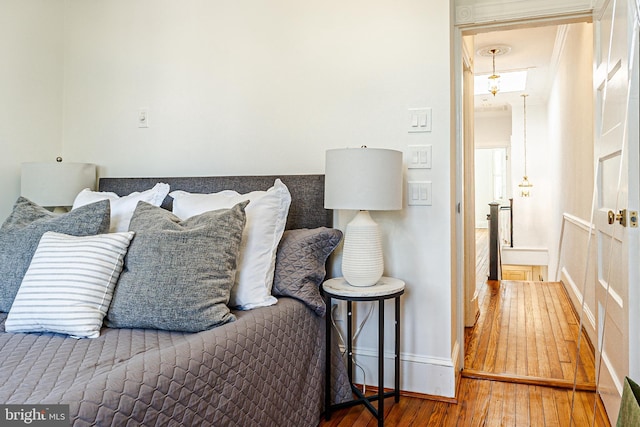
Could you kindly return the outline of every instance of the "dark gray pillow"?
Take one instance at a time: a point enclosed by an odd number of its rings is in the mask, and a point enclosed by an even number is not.
[[[325,304],[318,288],[323,282],[326,272],[325,264],[328,257],[342,239],[342,232],[336,229],[321,227],[314,229],[298,229],[285,231],[279,245],[277,253],[273,287],[272,294],[278,296],[289,296],[303,301],[320,316],[324,316],[326,311]]]
[[[0,228],[0,312],[9,312],[24,276],[28,268],[41,237],[45,232],[50,231],[76,236],[85,236],[105,233],[109,230],[110,222],[110,204],[106,200],[87,205],[83,208],[63,214],[55,214],[23,197],[19,197],[11,213]]]
[[[234,282],[241,239],[246,218],[244,209],[248,202],[237,204],[233,208],[211,211],[182,220],[166,210],[141,201],[137,205],[128,229],[136,233],[130,245],[106,320],[107,326],[121,328],[141,328],[193,332],[202,331],[236,319],[227,306],[231,288]]]

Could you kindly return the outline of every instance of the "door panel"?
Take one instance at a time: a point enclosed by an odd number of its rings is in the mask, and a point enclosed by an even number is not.
[[[606,207],[608,206],[615,207],[617,202],[616,201],[618,197],[617,192],[621,163],[621,151],[615,151],[600,159],[599,166],[598,182],[597,185],[600,191],[598,192],[599,196],[598,202],[600,207]],[[608,211],[602,213],[608,215]]]
[[[598,388],[610,419],[614,424],[617,417],[624,377],[630,374],[630,366],[638,363],[637,345],[629,344],[638,339],[630,333],[630,307],[637,304],[637,291],[630,291],[630,286],[638,287],[636,270],[629,267],[637,264],[638,250],[638,231],[622,225],[617,221],[609,222],[609,211],[617,213],[625,209],[637,210],[639,181],[635,180],[629,183],[629,172],[637,170],[640,162],[636,154],[638,142],[637,134],[630,131],[637,124],[638,112],[637,104],[630,102],[631,88],[635,85],[629,76],[638,76],[628,64],[635,64],[634,34],[638,32],[631,0],[606,0],[597,2],[594,14],[596,33],[594,48],[594,85],[596,105],[595,122],[596,190],[595,204],[593,216],[597,239],[597,284],[596,288],[598,341],[596,351],[598,367]]]

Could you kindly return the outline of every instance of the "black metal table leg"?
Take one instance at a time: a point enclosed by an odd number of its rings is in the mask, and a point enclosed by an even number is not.
[[[331,319],[331,295],[325,294],[326,313],[325,316],[325,358],[325,418],[328,422],[331,416],[331,348],[332,350],[331,341],[331,332],[332,328]]]
[[[395,396],[395,402],[399,402],[400,394],[400,374],[399,376],[400,368],[400,298],[399,296],[395,298],[395,382],[394,386]]]
[[[353,384],[353,322],[352,301],[347,301],[347,364],[347,372],[350,383]]]
[[[378,329],[379,331],[378,344],[378,412],[377,410],[378,426],[381,427],[384,425],[384,356],[384,299],[379,299],[379,322]]]

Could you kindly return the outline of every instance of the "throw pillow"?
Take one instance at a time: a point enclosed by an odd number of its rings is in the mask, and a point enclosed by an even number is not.
[[[139,202],[131,220],[130,229],[136,233],[125,259],[125,264],[105,321],[108,326],[122,328],[143,328],[193,332],[202,331],[235,319],[227,306],[236,271],[236,262],[245,221],[245,201],[229,209],[207,212],[182,221],[172,213],[144,202]]]
[[[279,296],[289,296],[303,301],[320,316],[324,316],[326,312],[325,303],[320,293],[319,288],[325,278],[326,270],[326,260],[342,239],[342,231],[335,229],[322,227],[314,229],[285,230],[277,252],[273,290],[273,294]]]
[[[42,235],[47,231],[51,231],[78,236],[94,235],[107,232],[109,228],[110,207],[108,201],[103,201],[84,206],[80,209],[59,215],[54,214],[21,196],[15,204],[12,212],[0,229],[0,312],[9,312],[11,306]]]
[[[134,192],[126,196],[119,197],[116,193],[108,192],[95,192],[88,189],[82,190],[76,197],[72,206],[72,210],[90,203],[101,200],[109,200],[111,204],[111,223],[110,232],[123,232],[128,230],[130,220],[139,201],[144,201],[155,206],[160,206],[169,192],[169,185],[164,183],[158,183],[152,188],[142,192]]]
[[[134,233],[130,232],[103,234],[92,236],[77,237],[53,232],[46,232],[42,237],[16,296],[5,323],[5,331],[10,332],[54,332],[70,335],[75,338],[95,338],[99,336],[103,321],[112,298],[114,288],[122,269],[124,257]]]
[[[230,190],[209,194],[195,194],[182,191],[174,191],[169,194],[173,199],[173,213],[181,218],[187,218],[211,210],[228,208],[242,201],[249,200],[250,202],[246,209],[246,223],[238,263],[238,272],[231,293],[230,306],[244,310],[276,304],[277,300],[271,294],[274,274],[276,251],[284,230],[291,200],[288,188],[278,178],[272,187],[266,191],[254,191],[243,195]]]

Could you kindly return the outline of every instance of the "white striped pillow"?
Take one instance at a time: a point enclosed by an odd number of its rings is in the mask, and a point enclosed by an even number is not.
[[[123,267],[123,260],[134,232],[123,232],[79,237],[53,232],[45,232],[41,239],[22,282],[5,323],[5,331],[10,332],[53,332],[71,335],[75,338],[95,338],[99,336],[101,327],[112,298],[115,286]]]

